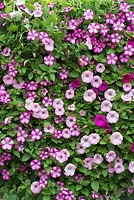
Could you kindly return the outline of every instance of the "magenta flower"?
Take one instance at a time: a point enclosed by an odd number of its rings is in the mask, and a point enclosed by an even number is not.
[[[108,83],[104,81],[103,81],[101,85],[99,86],[99,90],[103,92],[104,91],[108,89]]]
[[[134,153],[134,142],[132,142],[131,145],[131,152]]]
[[[104,115],[100,114],[96,115],[96,117],[94,118],[94,122],[96,126],[103,127],[106,122],[106,119]]]
[[[86,55],[82,55],[78,61],[78,64],[82,67],[84,67],[88,65],[89,61],[88,57]]]
[[[11,150],[14,144],[13,140],[9,137],[5,137],[1,142],[2,149],[5,150]]]
[[[50,172],[51,177],[54,178],[59,178],[61,175],[61,168],[59,166],[56,166],[52,167],[52,168]]]
[[[76,88],[80,87],[81,83],[82,82],[78,79],[76,79],[70,83],[70,86],[74,88],[74,89],[78,89]]]
[[[134,38],[133,37],[128,40],[128,45],[131,45],[134,49]]]
[[[94,16],[94,14],[92,10],[90,8],[89,10],[85,10],[84,12],[84,16],[83,14],[85,20],[92,20]]]
[[[90,34],[94,34],[98,33],[99,29],[100,29],[100,25],[96,23],[90,23],[87,29]]]
[[[0,2],[0,10],[4,8],[5,6],[3,2]]]
[[[30,167],[33,169],[31,170],[39,170],[41,167],[41,162],[39,160],[35,159],[36,160],[32,160],[30,163]]]
[[[38,32],[34,30],[30,30],[27,35],[27,39],[29,40],[33,40],[37,39],[38,35]]]
[[[124,74],[122,78],[123,83],[130,83],[131,79],[131,74]]]
[[[45,56],[44,59],[44,64],[49,65],[47,66],[52,66],[54,64],[55,58],[51,55],[47,55],[49,56]]]
[[[118,58],[115,54],[111,53],[113,54],[108,54],[106,60],[109,65],[115,65],[118,59]]]

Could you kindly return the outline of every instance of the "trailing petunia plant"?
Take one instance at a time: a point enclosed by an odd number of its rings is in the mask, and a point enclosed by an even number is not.
[[[0,3],[0,125],[0,200],[90,200],[94,199],[101,200],[107,200],[134,199],[134,102],[134,0],[97,0],[67,0],[59,0],[51,2],[43,0],[36,1],[32,0],[6,0]]]

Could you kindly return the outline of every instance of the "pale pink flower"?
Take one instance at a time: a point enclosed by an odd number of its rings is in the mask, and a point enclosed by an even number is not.
[[[68,110],[75,111],[75,103],[72,104],[68,106]]]
[[[97,164],[101,164],[103,160],[103,159],[102,155],[97,153],[96,155],[95,153],[93,160],[94,158],[94,163]]]
[[[4,77],[3,75],[3,80],[4,84],[9,85],[13,84],[13,77],[9,75],[5,75]]]
[[[134,161],[131,161],[129,164],[128,170],[132,173],[134,173]]]
[[[91,81],[91,85],[95,88],[99,88],[102,83],[102,81],[101,77],[97,76],[94,76],[92,80]]]
[[[68,89],[67,91],[66,89],[65,96],[67,99],[72,99],[74,96],[74,90],[70,89]]]
[[[122,143],[123,139],[123,136],[119,133],[121,132],[116,132],[112,133],[112,135],[110,136],[110,140],[112,144],[116,145],[120,145]]]
[[[109,162],[108,165],[108,169],[107,169],[109,173],[113,174],[115,172],[114,165],[112,162]]]
[[[89,136],[89,138],[91,145],[94,145],[99,143],[100,141],[100,136],[96,133],[91,133]]]
[[[89,71],[84,71],[81,76],[83,82],[87,83],[91,83],[91,82],[93,78],[93,72]]]
[[[114,151],[111,151],[107,152],[107,153],[105,157],[107,162],[113,162],[116,158],[116,153]]]
[[[63,106],[62,108],[57,108],[55,109],[55,113],[57,116],[61,116],[64,115],[65,110],[64,110]]]
[[[41,108],[40,112],[39,110],[40,119],[47,119],[49,116],[48,110],[45,108]]]
[[[121,163],[115,163],[114,170],[117,174],[124,172],[125,169],[123,164]]]
[[[116,93],[114,89],[107,89],[104,94],[105,99],[109,101],[113,101],[115,96],[116,96]]]
[[[76,117],[68,116],[66,119],[66,124],[70,129],[75,123],[76,125]]]
[[[53,106],[56,110],[58,108],[62,108],[64,105],[64,103],[61,98],[58,98],[54,100],[53,102]]]
[[[122,94],[121,99],[125,102],[132,101],[131,91],[127,94],[126,95]]]
[[[44,132],[49,133],[54,133],[55,128],[54,127],[53,125],[49,125],[45,127],[44,128]]]
[[[89,170],[91,170],[93,166],[94,162],[94,159],[90,157],[86,157],[88,158],[85,158],[84,162],[84,166]]]
[[[111,111],[107,114],[107,118],[106,116],[108,122],[111,123],[116,123],[117,122],[119,118],[119,114],[115,111]]]
[[[93,46],[90,38],[87,38],[86,41],[86,43],[85,43],[89,50],[92,50],[93,48]]]
[[[37,18],[41,17],[43,13],[42,10],[38,9],[35,9],[33,13],[34,17],[38,17]]]
[[[80,142],[84,148],[90,147],[91,145],[90,141],[90,137],[86,135],[82,137],[80,141]]]
[[[51,39],[49,39],[49,41],[45,43],[45,50],[48,51],[53,51],[54,49],[54,41]]]
[[[32,193],[37,194],[41,192],[41,188],[39,182],[38,181],[34,181],[31,185],[30,188],[32,192]]]
[[[66,149],[64,149],[60,150],[64,153],[67,159],[70,157],[70,152]]]
[[[66,156],[63,151],[59,151],[57,152],[56,153],[56,160],[57,158],[58,162],[63,163],[66,161],[67,161],[68,158]]]
[[[132,88],[131,83],[124,83],[123,86],[123,90],[127,92],[131,90]]]
[[[9,47],[5,47],[1,53],[3,56],[8,57],[10,55],[11,49]]]
[[[85,116],[86,114],[87,113],[83,110],[80,110],[79,114],[81,115],[79,116]]]
[[[64,169],[64,174],[67,176],[73,176],[75,172],[76,168],[76,166],[71,163],[68,163]]]
[[[69,137],[70,139],[71,135],[70,129],[66,128],[65,129],[64,128],[62,132],[63,138],[64,138],[68,139]]]
[[[105,70],[105,65],[101,63],[98,63],[96,67],[96,71],[99,73],[103,73]]]
[[[40,105],[37,103],[32,103],[31,108],[32,111],[35,112],[39,112],[41,109]]]
[[[85,146],[84,148],[83,146],[80,142],[78,145],[77,143],[77,147],[76,150],[78,154],[84,154],[86,150]]]
[[[106,100],[104,100],[101,104],[101,111],[104,112],[110,112],[112,108],[112,103],[110,101]]]
[[[92,103],[96,98],[96,93],[91,89],[89,89],[85,91],[84,94],[83,99],[87,102],[88,102]]]
[[[5,47],[1,53],[2,55],[6,57],[10,55],[11,49],[9,47]]]

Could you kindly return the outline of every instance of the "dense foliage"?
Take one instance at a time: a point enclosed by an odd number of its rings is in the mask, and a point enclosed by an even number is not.
[[[1,1],[0,7],[0,117],[0,195],[2,200],[30,200],[34,199],[41,200],[88,200],[95,199],[108,200],[131,199],[134,193],[134,112],[134,10],[133,0],[123,1],[102,0],[98,1],[89,0],[63,1],[58,0],[54,2],[29,0]]]

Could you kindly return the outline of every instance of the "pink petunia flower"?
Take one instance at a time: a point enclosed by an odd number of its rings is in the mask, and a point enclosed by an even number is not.
[[[38,32],[34,30],[30,30],[27,35],[27,39],[29,40],[33,40],[37,39],[38,35]]]
[[[45,45],[45,50],[48,51],[53,51],[54,49],[54,41],[52,39],[48,39],[50,40],[46,42]]]
[[[100,114],[99,114],[95,116],[94,121],[95,125],[101,127],[103,127],[106,122],[106,119],[104,115]]]
[[[116,145],[120,145],[122,143],[123,139],[123,136],[119,133],[121,132],[116,132],[112,133],[112,135],[110,136],[110,140],[112,144]]]
[[[105,70],[105,65],[101,63],[98,63],[96,66],[96,71],[99,73],[103,73]]]
[[[102,82],[102,80],[100,76],[94,76],[92,80],[91,81],[91,86],[95,88],[99,88],[101,86]]]
[[[91,89],[89,89],[85,91],[84,94],[83,99],[87,102],[88,102],[92,103],[96,98],[96,93]]]
[[[69,163],[65,166],[64,170],[64,174],[67,176],[73,176],[75,172],[76,168],[76,166],[71,163]]]
[[[99,143],[100,141],[100,136],[96,133],[91,133],[89,136],[89,138],[91,145],[95,145]]]
[[[8,75],[4,75],[6,76],[3,76],[3,80],[4,84],[9,85],[13,84],[13,76]]]
[[[106,116],[108,122],[111,123],[116,123],[119,119],[119,114],[115,111],[111,111],[107,114],[107,118]]]
[[[109,163],[114,161],[116,158],[116,153],[115,152],[111,150],[112,151],[107,152],[105,157],[107,162],[109,162]]]
[[[32,192],[32,193],[37,194],[39,194],[41,191],[42,190],[38,181],[34,181],[31,185],[30,188]]]
[[[59,166],[56,166],[52,167],[52,168],[50,172],[51,177],[54,178],[59,178],[61,175],[61,168]]]
[[[5,150],[11,150],[14,144],[13,140],[9,137],[4,137],[6,138],[2,139],[1,144],[2,149]]]
[[[113,54],[108,54],[106,60],[109,65],[115,65],[117,62],[118,58],[115,54],[111,53]]]
[[[134,173],[134,161],[131,161],[129,164],[128,169],[131,173]]]
[[[46,64],[48,66],[52,66],[53,65],[55,60],[54,56],[50,55],[46,56],[44,58],[44,64]]]
[[[41,162],[39,160],[35,159],[34,161],[33,159],[30,163],[30,166],[32,170],[39,170],[41,167]]]
[[[106,100],[105,100],[101,102],[101,111],[104,112],[110,112],[112,108],[112,103],[110,101]]]
[[[89,10],[85,10],[83,16],[85,20],[92,20],[94,16],[94,14],[92,10],[90,8]]]

